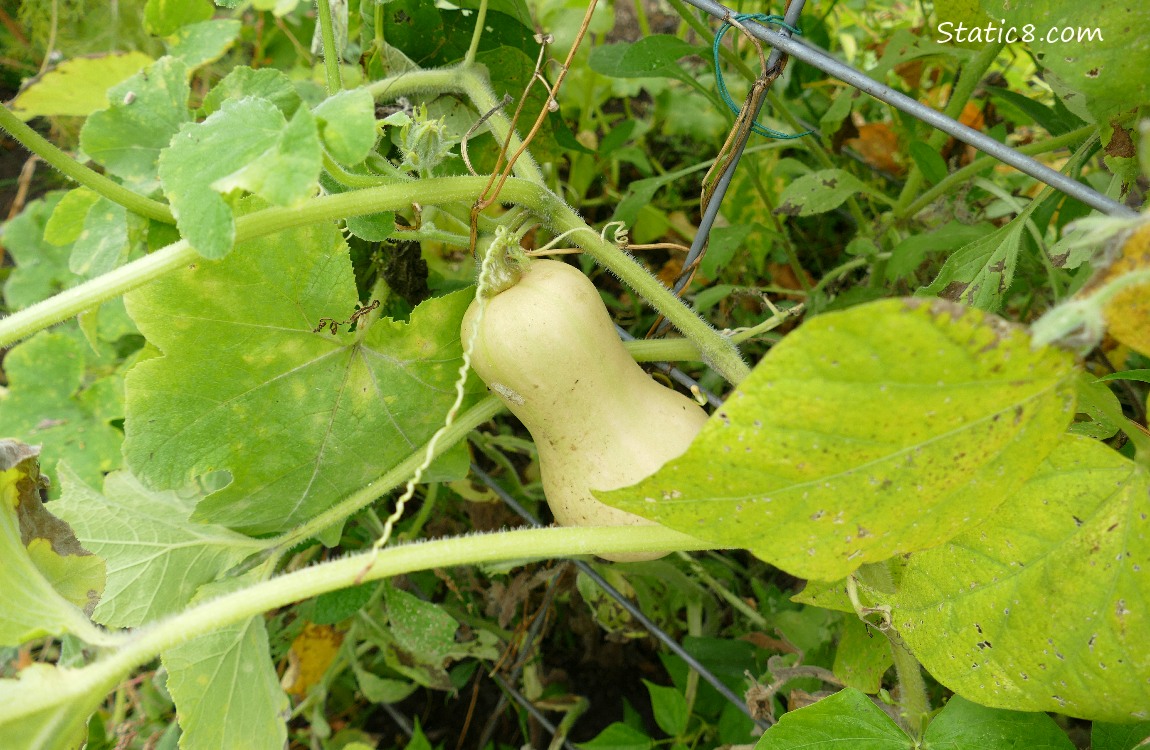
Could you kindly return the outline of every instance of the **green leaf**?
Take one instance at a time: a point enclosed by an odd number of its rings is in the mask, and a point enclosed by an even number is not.
[[[952,251],[986,236],[994,230],[993,226],[985,222],[972,225],[963,224],[956,221],[952,221],[932,231],[917,233],[908,237],[895,246],[887,265],[886,280],[892,282],[909,277],[930,257],[935,253]]]
[[[289,123],[273,103],[262,99],[246,98],[225,102],[219,110],[200,123],[185,125],[172,140],[171,146],[159,156],[159,174],[182,234],[197,251],[209,258],[221,258],[231,251],[234,238],[234,219],[230,208],[218,191],[226,192],[238,188],[248,189],[279,205],[290,205],[308,198],[317,182],[321,159],[314,119],[306,110],[300,109]]]
[[[933,282],[917,292],[922,296],[937,296],[994,313],[1001,307],[1003,296],[1011,285],[1021,246],[1025,225],[1038,202],[1033,201],[1009,223],[990,234],[980,238],[961,248],[949,257]]]
[[[366,88],[341,91],[320,103],[313,111],[319,127],[320,136],[334,160],[349,165],[357,164],[365,159],[376,142],[374,99]]]
[[[2,226],[4,247],[16,266],[4,283],[4,298],[10,309],[17,310],[40,301],[70,285],[74,278],[68,268],[68,260],[72,249],[69,243],[60,248],[44,238],[46,228],[55,210],[67,194],[62,192],[53,192],[41,199],[28,203],[20,214]]]
[[[374,582],[371,582],[323,594],[316,599],[314,613],[310,619],[315,625],[334,625],[352,616],[368,603],[379,584]]]
[[[1143,60],[1150,58],[1150,39],[1142,31],[1150,25],[1150,7],[1139,0],[1117,0],[1099,4],[1085,17],[1081,5],[1073,0],[1036,0],[1024,4],[1005,6],[996,0],[981,0],[992,19],[1004,18],[1004,25],[1017,27],[1021,31],[1029,23],[1034,30],[1033,40],[1025,39],[1039,64],[1046,69],[1045,80],[1057,78],[1064,88],[1086,95],[1088,109],[1098,123],[1104,123],[1120,112],[1150,102],[1150,79],[1146,78]],[[1075,37],[1068,40],[1061,37],[1065,33]],[[1095,36],[1081,36],[1084,32]]]
[[[144,18],[145,30],[156,36],[167,36],[184,26],[208,20],[213,16],[214,8],[210,0],[148,0],[145,7]]]
[[[42,445],[46,455],[55,460],[66,457],[86,480],[95,481],[104,473],[119,467],[122,435],[108,423],[122,416],[121,399],[122,386],[116,374],[83,387],[90,351],[73,333],[42,332],[10,350],[3,361],[9,381],[8,390],[0,390],[0,434],[15,435]]]
[[[289,705],[270,655],[264,617],[254,617],[244,622],[233,624],[164,652],[161,658],[169,673],[167,686],[176,705],[178,720],[183,733],[180,743],[181,750],[218,750],[222,748],[243,748],[247,750],[281,750],[286,745],[287,733],[285,719]],[[217,595],[242,587],[248,577],[206,587],[200,598]]]
[[[17,646],[38,637],[68,633],[91,638],[94,629],[78,604],[92,608],[104,586],[102,561],[83,550],[66,524],[50,515],[41,504],[39,492],[46,483],[41,476],[38,462],[39,448],[3,438],[0,442],[0,556],[5,562],[0,568],[0,590],[4,591],[4,606],[0,611],[0,645]],[[66,599],[56,586],[72,594],[73,602]]]
[[[1141,722],[1134,724],[1108,724],[1100,722],[1093,722],[1091,730],[1091,750],[1132,750],[1145,740],[1150,739],[1150,722]]]
[[[644,733],[621,722],[614,722],[607,727],[592,740],[578,745],[581,750],[649,750],[653,745],[653,740]]]
[[[202,22],[182,27],[166,40],[168,54],[184,61],[190,69],[195,69],[221,58],[234,44],[242,26],[240,20],[230,19],[221,19]]]
[[[345,221],[348,230],[355,236],[370,242],[382,242],[393,235],[395,228],[395,212],[382,212],[379,213],[353,217],[348,217]]]
[[[596,495],[604,502],[717,544],[742,547],[797,577],[836,581],[865,563],[940,544],[1002,504],[1006,494],[1021,485],[1054,446],[1073,413],[1073,371],[1070,357],[1056,350],[1033,351],[1023,330],[986,314],[941,301],[885,300],[815,317],[775,346],[708,423],[685,454],[633,487]]]
[[[995,515],[947,544],[912,556],[897,593],[890,598],[894,623],[915,655],[941,683],[963,696],[987,705],[1027,711],[1050,711],[1095,720],[1121,722],[1147,718],[1150,705],[1150,652],[1143,646],[1150,641],[1150,616],[1144,604],[1150,600],[1150,477],[1147,470],[1092,439],[1067,436],[1030,481],[1013,492]]]
[[[923,141],[912,141],[909,146],[909,153],[924,176],[930,184],[936,184],[942,181],[948,174],[948,168],[940,153]]]
[[[97,193],[86,188],[77,188],[62,194],[43,229],[43,240],[58,246],[70,245],[79,238],[83,230],[83,223],[91,208],[101,196]]]
[[[658,725],[669,737],[676,738],[681,737],[686,731],[690,716],[690,712],[684,695],[675,688],[662,686],[643,680],[649,694],[655,720]]]
[[[1084,126],[1085,122],[1064,108],[1055,109],[1028,96],[1006,89],[986,85],[985,90],[994,98],[1016,108],[1039,125],[1044,128],[1053,136],[1059,136]]]
[[[1098,378],[1096,382],[1105,382],[1113,380],[1129,380],[1150,383],[1150,369],[1137,369],[1133,370],[1128,370],[1109,374]]]
[[[959,696],[954,696],[930,723],[924,736],[924,744],[932,750],[1074,750],[1075,746],[1050,716],[1040,713],[1026,713],[989,708],[968,701]]]
[[[70,270],[79,276],[92,277],[108,272],[122,264],[127,257],[130,249],[128,220],[128,212],[124,207],[101,196],[93,203],[84,219],[81,232],[75,241],[69,264]]]
[[[813,704],[784,714],[776,725],[767,730],[755,746],[755,750],[839,750],[848,744],[852,750],[911,750],[916,745],[907,734],[863,693],[852,688],[848,688]]]
[[[358,302],[346,245],[334,224],[316,224],[254,240],[223,261],[195,263],[127,295],[129,311],[144,335],[166,355],[137,364],[128,377],[125,456],[131,469],[148,485],[181,488],[197,476],[225,468],[233,474],[232,484],[202,500],[192,517],[251,533],[276,533],[314,516],[406,458],[440,426],[452,400],[459,362],[458,325],[472,295],[466,291],[422,303],[411,315],[411,323],[361,320],[357,332],[318,330],[321,319],[347,320]]]
[[[843,620],[841,633],[835,654],[833,669],[835,675],[843,682],[844,686],[854,688],[868,694],[876,694],[882,686],[882,679],[885,673],[893,663],[889,641],[882,633],[868,626],[856,617],[848,617]]]
[[[262,68],[257,70],[245,66],[234,68],[210,90],[201,105],[199,112],[206,117],[218,111],[226,100],[253,97],[270,101],[282,112],[285,118],[290,118],[301,105],[301,99],[289,77],[281,71],[271,68]]]
[[[589,63],[592,70],[603,75],[619,78],[667,77],[683,80],[690,79],[689,75],[678,62],[683,57],[701,54],[701,49],[675,36],[659,34],[644,37],[633,43],[625,42],[598,46],[592,50]]]
[[[141,52],[134,51],[77,58],[66,60],[24,89],[13,100],[11,106],[13,113],[24,120],[39,116],[86,116],[109,105],[108,88],[129,78],[153,62],[153,58]]]
[[[191,523],[188,519],[198,497],[191,493],[149,491],[127,472],[114,472],[105,477],[103,493],[86,486],[67,466],[61,465],[58,473],[64,488],[63,497],[51,504],[51,510],[72,525],[82,543],[106,561],[108,580],[105,593],[94,613],[94,620],[113,627],[135,627],[182,610],[193,598],[197,590],[251,554],[264,548],[265,544],[219,526]]]
[[[1078,413],[1085,416],[1086,420],[1077,420],[1069,426],[1069,432],[1099,439],[1107,439],[1115,435],[1122,426],[1122,407],[1113,391],[1091,375],[1083,373],[1079,378],[1077,384],[1077,397]]]
[[[788,216],[809,216],[833,210],[843,203],[847,198],[859,192],[870,192],[870,188],[848,172],[841,169],[827,169],[800,177],[789,184],[783,191],[780,197],[781,202],[775,213]]]
[[[145,70],[108,90],[110,107],[91,114],[80,132],[80,147],[94,160],[103,165],[108,172],[123,179],[131,187],[145,195],[158,188],[157,159],[181,126],[191,120],[187,102],[190,92],[187,79],[189,71],[184,61],[165,56]]]

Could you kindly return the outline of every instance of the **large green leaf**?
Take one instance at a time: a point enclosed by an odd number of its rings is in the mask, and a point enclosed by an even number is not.
[[[1030,475],[1054,445],[1074,412],[1073,364],[1067,355],[1052,349],[1032,351],[1028,337],[1021,329],[981,312],[942,301],[886,300],[816,317],[777,344],[706,425],[687,453],[631,488],[597,494],[605,502],[717,544],[743,547],[769,562],[803,579],[841,579],[863,564],[940,544],[992,511]]]
[[[1150,473],[1093,439],[1067,436],[1028,483],[1013,493],[994,516],[943,546],[912,556],[898,591],[890,600],[895,624],[914,653],[940,682],[958,693],[983,704],[1029,711],[1050,711],[1104,721],[1126,722],[1150,717],[1150,611]]]
[[[856,193],[870,190],[866,185],[847,171],[840,169],[827,169],[811,174],[802,176],[787,185],[780,197],[780,203],[777,213],[789,216],[808,216],[834,210],[848,198]]]
[[[1078,0],[1034,0],[1024,3],[1004,3],[1000,0],[982,0],[983,7],[993,19],[1003,18],[1005,26],[1015,28],[1022,42],[1026,42],[1046,71],[1046,79],[1057,78],[1064,87],[1086,96],[1086,106],[1097,122],[1104,123],[1120,112],[1150,102],[1150,77],[1146,76],[1145,60],[1150,59],[1150,37],[1143,32],[1150,26],[1150,6],[1142,0],[1101,0],[1089,6],[1089,13]],[[1028,27],[1032,33],[1032,39],[1024,35]]]
[[[179,723],[183,733],[180,744],[181,750],[217,750],[221,748],[240,750],[280,750],[285,746],[287,734],[286,721],[289,705],[270,655],[265,620],[260,616],[222,628],[164,652],[162,658],[169,675],[167,685],[176,706]],[[230,579],[229,583],[212,585],[204,589],[200,598],[220,595],[241,587],[246,579]]]
[[[39,448],[6,439],[0,441],[0,560],[0,591],[4,591],[4,604],[0,611],[0,645],[16,646],[38,637],[71,633],[87,638],[92,637],[94,629],[79,605],[93,607],[104,585],[103,561],[82,549],[66,524],[51,516],[41,505],[39,493],[43,486],[38,463]]]
[[[247,556],[264,547],[259,541],[216,525],[188,522],[198,494],[148,490],[128,472],[113,472],[105,478],[102,494],[86,485],[63,464],[58,473],[65,490],[61,499],[50,504],[51,510],[70,524],[82,543],[106,561],[108,580],[105,592],[94,613],[94,620],[109,626],[126,627],[140,625],[182,610],[191,600],[200,586],[210,582]]]
[[[1049,715],[1038,713],[1029,713],[988,708],[954,696],[930,723],[924,736],[925,746],[933,750],[1074,750],[1075,746]]]
[[[472,295],[462,292],[424,302],[412,314],[410,323],[361,319],[358,331],[332,334],[320,319],[347,320],[358,300],[347,248],[335,225],[312,225],[249,242],[220,262],[198,262],[128,295],[128,307],[141,330],[166,356],[142,362],[128,374],[125,456],[134,473],[152,487],[181,488],[199,475],[218,470],[231,471],[231,484],[200,502],[192,518],[252,533],[280,532],[324,510],[346,494],[365,485],[407,456],[440,426],[453,399],[460,354],[458,324]]]

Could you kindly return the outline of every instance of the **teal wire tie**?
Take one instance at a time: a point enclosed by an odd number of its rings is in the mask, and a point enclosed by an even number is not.
[[[720,27],[714,39],[713,48],[713,55],[716,74],[716,83],[720,96],[737,119],[741,113],[740,108],[734,103],[727,89],[720,64],[720,52],[722,38],[733,25],[725,21]],[[738,14],[733,17],[738,21],[751,20],[784,28],[795,34],[801,35],[801,30],[787,24],[782,16],[762,14]],[[762,136],[780,139],[796,139],[814,132],[810,131],[799,134],[786,134],[766,127],[754,120],[751,127],[752,131]]]

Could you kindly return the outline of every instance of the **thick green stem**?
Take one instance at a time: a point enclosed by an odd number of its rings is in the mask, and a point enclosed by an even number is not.
[[[319,21],[323,48],[327,89],[329,96],[343,89],[340,70],[340,52],[337,48],[334,34],[333,21],[329,0],[316,0],[318,23]]]
[[[920,665],[918,661],[896,634],[888,634],[899,688],[899,702],[906,725],[915,738],[921,738],[925,721],[931,709]]]
[[[682,333],[698,346],[703,361],[735,386],[751,372],[734,344],[703,320],[635,260],[588,227],[577,214],[550,193],[546,193],[544,199],[544,211],[540,214],[557,234],[572,232],[571,239],[599,263],[614,273],[637,292]]]
[[[576,229],[574,236],[586,252],[636,290],[699,348],[704,361],[735,385],[750,372],[733,343],[709,326],[638,263],[585,224],[578,215],[544,187],[519,179],[508,179],[501,194],[503,200],[527,207],[558,233]],[[236,243],[290,228],[348,217],[402,209],[414,202],[426,205],[475,201],[488,182],[488,177],[452,177],[427,179],[320,197],[298,208],[273,207],[236,219]],[[5,346],[131,290],[200,257],[183,239],[154,253],[0,320],[0,346]]]
[[[5,107],[0,107],[0,127],[7,131],[30,151],[61,172],[81,185],[142,216],[173,225],[175,220],[169,208],[166,204],[142,196],[81,164],[48,141],[18,118]]]
[[[488,6],[488,0],[480,0],[475,25],[469,47],[465,55],[463,62],[464,67],[474,64],[479,44],[484,28]]]
[[[711,544],[660,526],[542,528],[447,538],[382,549],[373,564],[371,551],[314,565],[252,585],[198,605],[134,633],[124,645],[88,667],[70,671],[58,689],[30,691],[18,701],[0,703],[0,726],[55,709],[66,710],[70,703],[98,689],[106,689],[133,670],[167,650],[224,627],[293,603],[368,581],[372,581],[421,570],[488,563],[639,551],[698,550],[712,548]]]
[[[962,70],[943,113],[951,119],[958,119],[977,86],[1004,46],[1004,43],[991,43],[982,48]],[[919,191],[923,182],[923,175],[916,164],[912,163],[909,174],[898,199],[895,210],[896,215],[903,215],[905,208]],[[945,143],[948,136],[943,131],[935,130],[928,139],[926,144],[936,151]]]

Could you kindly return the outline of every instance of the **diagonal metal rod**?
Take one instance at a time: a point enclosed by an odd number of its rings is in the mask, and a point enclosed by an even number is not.
[[[761,729],[765,731],[769,725],[753,716],[744,699],[740,697],[656,624],[644,615],[640,609],[624,596],[585,562],[581,560],[573,560],[574,565],[613,598],[637,621],[710,684],[725,698],[737,707]],[[537,527],[543,525],[489,475],[472,461],[471,470],[482,482],[496,493],[512,510],[529,523]]]
[[[1107,215],[1129,217],[1137,215],[1134,210],[1051,168],[897,91],[870,78],[854,68],[839,61],[823,50],[752,21],[744,21],[744,25],[751,34],[768,45],[847,83],[864,92],[930,125]],[[721,20],[731,17],[736,12],[713,0],[684,0],[689,4]]]
[[[715,187],[704,213],[688,254],[683,264],[684,273],[677,280],[673,288],[674,293],[679,294],[689,281],[693,274],[689,271],[703,251],[722,203],[742,156],[752,131],[748,127],[741,135],[735,144],[731,159]],[[806,0],[793,0],[785,11],[784,21],[787,26],[797,27],[799,18]],[[778,64],[783,54],[778,47],[772,47],[764,73],[772,72]],[[767,99],[765,91],[755,111],[750,118],[751,123],[756,121]],[[780,34],[789,37],[791,33],[789,29],[784,28]],[[721,75],[721,71],[716,71],[716,76]]]

